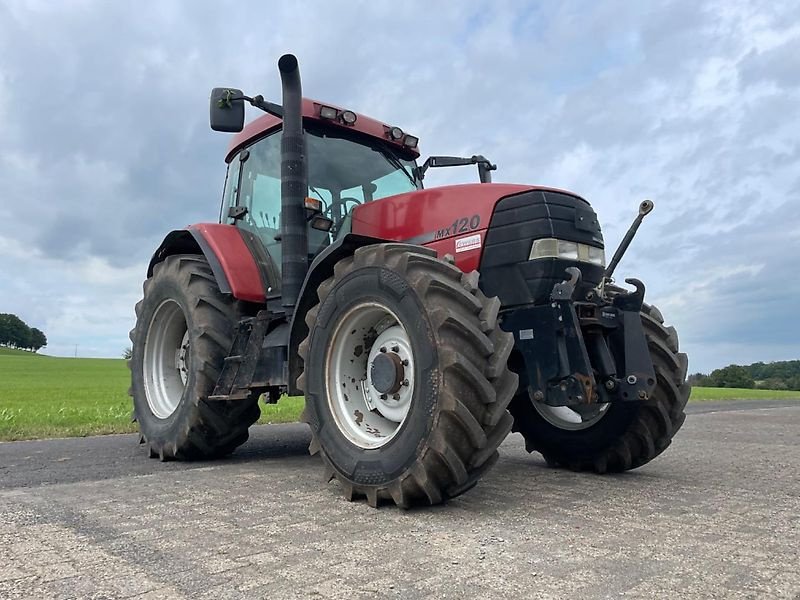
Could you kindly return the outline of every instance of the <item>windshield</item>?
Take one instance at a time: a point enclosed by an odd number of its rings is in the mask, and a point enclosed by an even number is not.
[[[311,130],[306,135],[308,157],[309,195],[319,198],[325,205],[324,214],[333,221],[330,236],[331,241],[350,231],[352,209],[361,204],[403,193],[414,191],[423,187],[417,176],[415,159],[398,157],[389,146],[371,138],[364,138],[361,143],[340,137],[334,133]]]
[[[312,131],[307,132],[308,171],[309,185],[322,193],[326,202],[346,197],[362,202],[375,200],[418,189],[422,186],[416,178],[415,161],[399,157],[385,145],[367,138],[364,143],[360,143],[322,132]]]

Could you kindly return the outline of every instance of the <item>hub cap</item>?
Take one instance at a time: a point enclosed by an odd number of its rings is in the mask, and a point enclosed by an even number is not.
[[[143,366],[144,384],[147,401],[151,411],[157,418],[166,419],[175,412],[181,400],[188,376],[189,360],[189,338],[187,326],[183,311],[174,300],[164,300],[155,311],[151,320],[145,341]]]
[[[394,313],[380,304],[371,302],[357,305],[344,316],[336,327],[326,358],[326,377],[328,402],[336,424],[348,440],[362,448],[376,448],[384,445],[395,436],[405,422],[413,397],[415,366],[409,336]]]
[[[536,411],[548,422],[559,429],[575,431],[589,428],[601,420],[606,413],[610,405],[609,403],[593,404],[571,407],[561,406],[550,406],[542,402],[533,401],[533,405]]]

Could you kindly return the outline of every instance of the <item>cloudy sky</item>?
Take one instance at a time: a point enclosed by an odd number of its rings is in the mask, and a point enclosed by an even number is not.
[[[800,8],[796,2],[380,2],[133,2],[0,0],[0,312],[13,312],[47,334],[52,355],[119,356],[126,346],[148,258],[168,230],[217,218],[228,138],[207,128],[208,89],[225,84],[279,100],[276,59],[287,50],[299,55],[305,94],[369,114],[420,136],[423,154],[484,154],[500,165],[494,180],[570,188],[591,200],[600,215],[609,247],[616,247],[643,197],[657,202],[617,275],[639,277],[648,284],[648,296],[678,328],[694,372],[738,362],[800,358],[800,257]],[[429,183],[476,180],[472,169],[431,173]]]

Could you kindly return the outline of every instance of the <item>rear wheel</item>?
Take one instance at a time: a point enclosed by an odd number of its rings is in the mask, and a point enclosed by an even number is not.
[[[153,276],[144,282],[144,299],[136,305],[137,324],[130,337],[133,343],[130,364],[132,382],[130,390],[143,441],[148,445],[150,456],[164,460],[213,458],[228,454],[247,439],[249,426],[257,420],[260,414],[256,396],[244,401],[210,402],[205,399],[212,393],[225,358],[231,347],[235,327],[241,315],[234,300],[220,292],[208,263],[201,255],[176,255],[155,266]]]
[[[326,466],[328,480],[337,478],[349,499],[363,495],[372,507],[385,499],[403,507],[421,504],[436,504],[460,494],[472,487],[497,458],[497,449],[510,430],[512,419],[506,408],[517,387],[517,377],[506,366],[514,339],[497,326],[499,300],[486,298],[478,288],[478,273],[465,274],[455,267],[437,259],[434,252],[416,246],[384,244],[361,248],[336,264],[334,275],[318,288],[320,303],[305,316],[311,334],[298,347],[305,366],[297,385],[305,390],[306,406],[303,418],[312,428],[311,453],[320,453]]]
[[[523,434],[528,452],[539,451],[550,465],[566,467],[575,470],[588,470],[600,473],[625,471],[644,465],[665,450],[685,420],[684,410],[691,388],[686,382],[688,362],[685,354],[679,352],[677,333],[673,327],[665,327],[660,311],[655,307],[644,305],[641,316],[657,379],[656,387],[650,399],[642,402],[620,402],[573,407],[552,407],[531,400],[527,392],[521,391],[510,404],[510,410],[515,419],[513,430]]]

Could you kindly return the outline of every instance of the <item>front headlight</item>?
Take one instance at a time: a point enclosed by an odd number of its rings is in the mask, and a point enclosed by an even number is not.
[[[567,260],[572,260],[590,263],[605,267],[605,255],[603,249],[585,244],[551,238],[537,239],[533,242],[529,257],[529,260],[548,258],[557,258]]]

